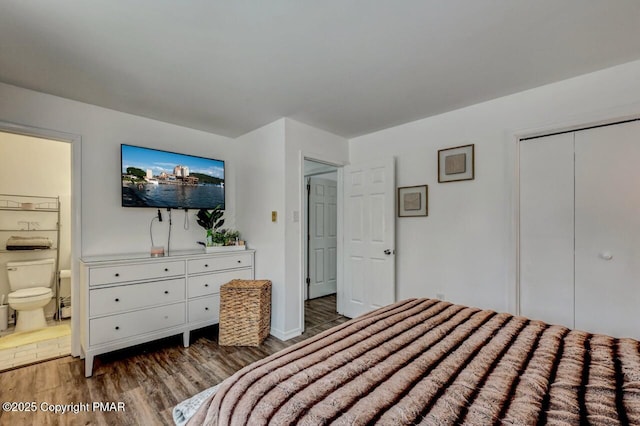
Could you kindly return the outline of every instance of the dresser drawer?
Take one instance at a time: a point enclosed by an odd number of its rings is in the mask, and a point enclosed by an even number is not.
[[[185,299],[185,292],[186,284],[184,278],[135,284],[123,285],[115,287],[93,289],[89,291],[89,316],[92,317],[121,312],[129,310],[182,301]]]
[[[189,301],[188,306],[188,322],[198,322],[211,320],[215,321],[219,321],[219,312],[220,300],[219,295],[213,295],[215,296],[206,297]]]
[[[130,337],[181,325],[185,323],[185,303],[178,303],[178,304],[156,307],[143,310],[94,319],[90,320],[90,345],[97,345]]]
[[[239,270],[192,276],[188,278],[188,297],[190,298],[214,294],[220,292],[220,286],[234,279],[244,279],[248,280],[253,278],[251,269],[245,269]]]
[[[252,266],[252,253],[239,253],[237,254],[207,258],[188,260],[188,271],[190,274],[197,273],[209,272],[228,269],[250,267]]]
[[[119,283],[149,279],[168,278],[185,274],[185,261],[167,261],[165,262],[153,262],[142,264],[138,264],[91,268],[90,272],[89,283],[90,286],[113,283]]]

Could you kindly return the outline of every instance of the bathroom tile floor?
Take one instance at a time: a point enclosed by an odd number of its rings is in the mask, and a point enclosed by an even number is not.
[[[0,349],[0,371],[51,359],[70,354],[71,334],[64,336],[40,341],[12,348],[4,349]],[[53,326],[67,323],[71,320],[56,321],[52,320],[48,322],[48,326]],[[12,327],[6,332],[2,332],[2,336],[8,335],[12,333]]]

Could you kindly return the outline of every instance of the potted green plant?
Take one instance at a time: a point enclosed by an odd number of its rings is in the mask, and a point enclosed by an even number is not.
[[[226,237],[225,239],[226,231],[223,229],[222,229],[215,231],[213,234],[213,245],[218,246],[224,246],[226,242]]]
[[[222,217],[224,212],[219,205],[210,211],[206,209],[200,209],[196,215],[198,224],[206,230],[206,246],[223,245],[217,241],[220,241],[216,234],[220,234],[219,229],[224,223],[224,219]]]
[[[238,240],[240,235],[239,231],[230,229],[225,232],[224,237],[224,245],[227,246],[236,245],[236,241]]]

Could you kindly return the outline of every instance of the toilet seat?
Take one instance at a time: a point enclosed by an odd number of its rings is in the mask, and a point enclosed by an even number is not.
[[[50,288],[44,287],[36,287],[32,288],[22,289],[9,293],[8,298],[8,302],[18,302],[25,299],[37,298],[46,297],[51,298],[53,293]]]

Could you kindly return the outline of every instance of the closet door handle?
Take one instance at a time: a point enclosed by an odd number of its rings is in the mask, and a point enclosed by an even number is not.
[[[607,252],[602,252],[604,253],[600,253],[599,257],[603,259],[604,260],[608,261],[613,259],[613,255],[611,253]]]
[[[164,293],[165,294],[169,294],[169,291],[165,290]]]

